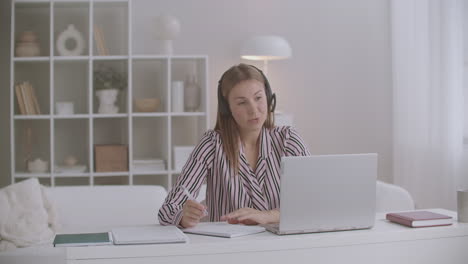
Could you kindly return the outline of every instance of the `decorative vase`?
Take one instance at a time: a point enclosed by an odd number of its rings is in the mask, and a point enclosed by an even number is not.
[[[119,91],[120,90],[114,89],[103,89],[105,90],[100,90],[96,91],[96,96],[98,97],[99,103],[98,113],[101,114],[114,114],[118,113],[119,109],[120,108],[115,105]]]
[[[187,80],[185,83],[184,97],[185,109],[185,110],[189,112],[193,112],[197,111],[200,104],[200,88],[196,81],[196,80],[195,76],[191,75]]]
[[[83,37],[81,33],[77,30],[73,24],[69,24],[66,30],[60,33],[56,42],[57,50],[60,56],[78,56],[83,54],[85,47],[85,42]]]
[[[21,57],[30,57],[39,56],[40,52],[40,49],[38,44],[37,43],[21,42],[22,43],[18,43],[16,47],[16,56]]]
[[[38,37],[36,33],[32,31],[24,31],[18,36],[18,40],[16,44],[15,51],[15,55],[18,57],[28,57],[39,56],[40,54],[40,46],[38,41]]]

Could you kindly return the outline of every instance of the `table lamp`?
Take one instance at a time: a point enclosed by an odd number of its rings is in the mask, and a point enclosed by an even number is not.
[[[281,37],[272,35],[263,35],[261,36],[256,36],[252,37],[243,43],[240,54],[242,59],[253,60],[263,60],[264,64],[263,69],[264,74],[266,75],[268,70],[268,60],[275,60],[286,59],[290,57],[292,52],[288,41]]]

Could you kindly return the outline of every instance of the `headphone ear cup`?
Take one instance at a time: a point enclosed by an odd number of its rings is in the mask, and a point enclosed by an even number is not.
[[[269,106],[269,108],[270,112],[274,112],[274,111],[276,107],[276,95],[273,93],[271,96],[271,98],[268,104]]]
[[[226,101],[222,95],[221,90],[221,84],[222,78],[219,82],[218,87],[218,107],[219,113],[223,116],[228,116],[230,115],[230,111],[229,106],[228,106]]]

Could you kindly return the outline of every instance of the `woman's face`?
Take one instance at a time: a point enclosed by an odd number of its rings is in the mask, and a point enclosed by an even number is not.
[[[268,113],[266,96],[265,91],[265,87],[262,82],[255,80],[246,80],[239,83],[232,88],[228,96],[228,102],[232,115],[238,126],[241,133],[248,132],[257,131],[261,129],[266,119]]]

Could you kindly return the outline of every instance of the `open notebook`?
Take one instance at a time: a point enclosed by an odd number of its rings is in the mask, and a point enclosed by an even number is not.
[[[195,226],[196,227],[182,229],[183,232],[187,233],[214,236],[230,238],[242,236],[264,232],[265,228],[261,226],[255,226],[236,224],[230,224],[226,222],[202,222]]]
[[[188,241],[187,236],[183,233],[177,227],[173,226],[168,226],[152,225],[150,226],[126,227],[114,228],[111,232],[113,236],[114,244],[118,245],[129,244],[147,244],[170,243],[184,243]]]

